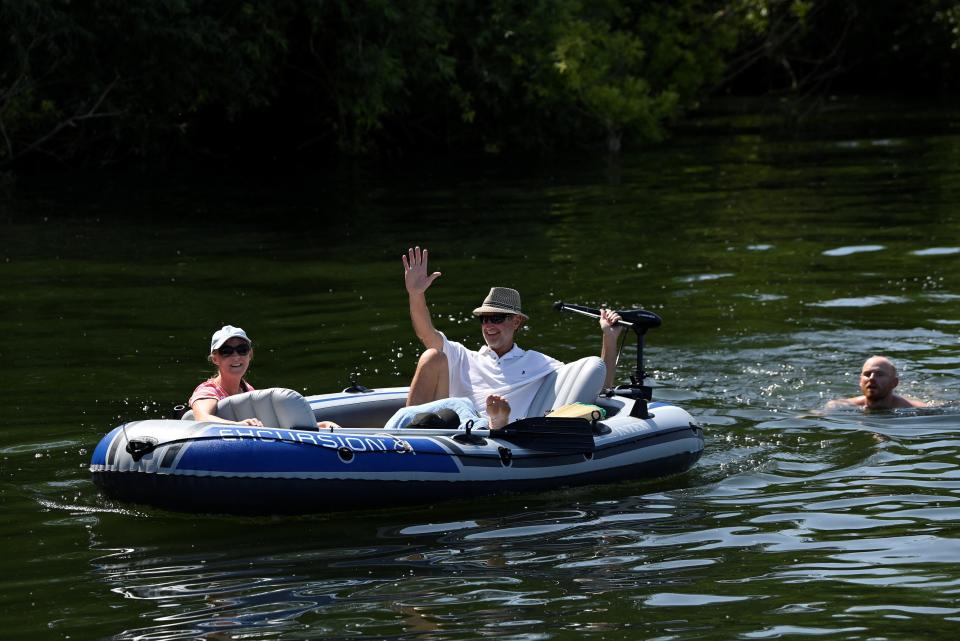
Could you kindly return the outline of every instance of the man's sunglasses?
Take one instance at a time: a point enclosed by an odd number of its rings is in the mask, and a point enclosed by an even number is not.
[[[225,345],[218,348],[217,351],[219,355],[225,357],[233,355],[235,353],[241,356],[245,356],[249,353],[251,348],[248,344],[242,344],[234,346]]]
[[[481,324],[485,324],[490,323],[499,325],[509,318],[513,316],[512,314],[496,314],[492,315],[483,315],[478,317]]]

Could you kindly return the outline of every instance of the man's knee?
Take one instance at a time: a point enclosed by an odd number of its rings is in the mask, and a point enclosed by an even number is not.
[[[431,348],[421,354],[408,394],[406,406],[417,405],[449,396],[449,383],[448,379],[449,373],[447,357],[442,351]]]
[[[429,348],[422,353],[418,362],[418,369],[434,369],[441,368],[445,369],[447,366],[447,358],[445,353],[439,350],[433,348]]]

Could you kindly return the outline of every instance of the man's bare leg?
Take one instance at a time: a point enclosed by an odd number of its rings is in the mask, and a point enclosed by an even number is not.
[[[486,412],[490,420],[490,429],[498,429],[503,427],[509,423],[510,411],[510,405],[502,396],[496,395],[489,395],[486,400]]]
[[[449,397],[449,371],[447,357],[443,352],[431,348],[424,351],[419,360],[416,371],[413,377],[406,402],[407,407]]]

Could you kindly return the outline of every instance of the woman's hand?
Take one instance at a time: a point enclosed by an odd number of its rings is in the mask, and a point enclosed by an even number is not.
[[[246,425],[250,426],[263,427],[263,423],[257,418],[248,418],[250,419],[245,419],[241,421],[238,421],[238,424]]]

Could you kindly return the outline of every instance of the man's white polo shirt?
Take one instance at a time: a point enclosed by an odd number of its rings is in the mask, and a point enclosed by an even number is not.
[[[500,357],[485,344],[479,351],[471,350],[459,343],[451,341],[441,332],[444,341],[443,350],[448,359],[450,392],[450,397],[466,397],[471,399],[480,414],[485,416],[486,399],[489,394],[497,394],[503,396],[511,406],[511,421],[525,417],[544,377],[561,367],[563,363],[539,352],[521,349],[515,343],[510,351]]]

